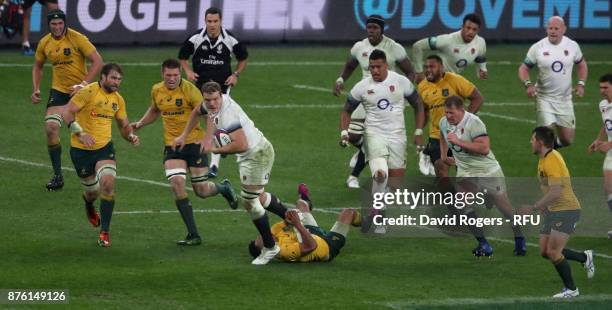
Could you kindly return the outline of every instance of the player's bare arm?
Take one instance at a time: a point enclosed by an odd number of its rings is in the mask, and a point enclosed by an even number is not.
[[[33,104],[36,104],[40,102],[40,85],[43,75],[43,71],[44,61],[42,61],[36,60],[33,66],[32,71],[32,89],[31,100]]]
[[[340,128],[341,132],[340,137],[340,146],[344,147],[348,146],[349,141],[349,137],[348,130],[351,119],[351,113],[356,109],[357,105],[354,105],[349,102],[346,102],[341,113],[340,122]]]
[[[447,136],[449,142],[462,148],[463,150],[474,154],[485,155],[489,154],[490,150],[490,142],[488,136],[483,136],[475,138],[472,142],[459,139],[456,134],[451,132]]]
[[[477,88],[474,88],[473,92],[472,92],[468,98],[469,100],[470,98],[470,104],[467,108],[468,112],[475,114],[478,112],[484,101],[484,98]]]
[[[95,49],[91,54],[87,56],[91,63],[87,74],[84,79],[80,84],[74,85],[71,88],[72,90],[69,96],[73,96],[77,92],[88,84],[95,80],[104,64],[101,55]]]
[[[424,109],[424,104],[422,99],[415,90],[409,97],[405,97],[414,110],[415,125],[414,142],[417,147],[417,150],[421,150],[424,148],[423,135],[423,128],[425,125],[425,118],[426,120]]]
[[[396,63],[400,69],[410,81],[414,83],[415,81],[415,72],[412,64],[408,57],[405,58],[396,62]]]
[[[62,111],[61,116],[64,121],[64,123],[68,124],[68,127],[71,133],[75,134],[80,142],[84,145],[88,147],[92,147],[95,143],[95,138],[88,134],[84,132],[81,126],[75,120],[75,114],[81,109],[71,101],[64,107]]]
[[[179,150],[182,150],[184,146],[186,137],[193,129],[198,123],[198,119],[201,115],[200,108],[201,110],[201,105],[193,109],[191,113],[188,121],[183,131],[180,136],[176,137],[173,142],[172,148],[174,151],[178,147]],[[208,130],[207,133],[208,135]]]
[[[248,144],[246,136],[243,129],[241,128],[229,133],[231,139],[231,143],[219,148],[214,146],[209,151],[216,154],[233,154],[240,153],[244,152],[248,150]]]
[[[130,125],[128,118],[123,118],[125,119],[116,119],[118,125],[120,129],[121,136],[127,141],[131,143],[134,147],[139,146],[139,137],[133,133],[133,129]]]
[[[158,119],[161,114],[161,111],[153,104],[152,104],[141,118],[139,121],[130,124],[130,125],[134,131],[138,130],[143,127],[154,122]]]
[[[534,98],[537,94],[537,92],[534,84],[531,82],[530,77],[530,69],[525,63],[521,64],[518,70],[518,76],[521,82],[522,82],[526,89],[526,93],[529,98]]]
[[[584,94],[585,82],[587,78],[588,74],[588,67],[585,59],[583,58],[580,63],[577,64],[577,72],[578,80],[577,84],[575,88],[575,92],[578,97],[583,97]]]
[[[441,161],[447,165],[451,166],[454,165],[455,165],[455,161],[453,157],[449,157],[447,156],[448,150],[448,145],[446,141],[446,139],[442,138],[440,140],[440,147]]]
[[[355,58],[351,57],[345,64],[342,71],[340,76],[336,81],[333,89],[333,93],[335,96],[339,96],[342,92],[344,88],[344,82],[349,79],[352,74],[354,71],[359,65],[358,61]]]
[[[187,78],[192,82],[194,82],[198,79],[199,75],[192,70],[191,69],[187,59],[180,59],[179,61],[181,65],[181,66],[185,73]]]
[[[290,210],[286,212],[286,221],[293,225],[296,228],[302,239],[302,241],[300,244],[300,256],[304,256],[309,254],[317,248],[317,244],[315,239],[312,236],[308,230],[304,227],[299,218],[299,216],[295,210]]]
[[[561,196],[562,188],[560,184],[549,185],[549,191],[538,201],[533,205],[525,205],[520,209],[518,211],[519,214],[530,214],[535,211],[545,212],[547,207],[548,206],[556,202]]]
[[[417,84],[424,79],[423,68],[423,56],[425,51],[430,51],[429,43],[428,42],[429,38],[424,38],[414,43],[412,50],[413,54],[413,58],[415,62],[415,78],[414,82]]]
[[[599,148],[601,144],[606,143],[604,140],[606,136],[605,128],[604,125],[602,125],[598,134],[598,135],[594,141],[590,144],[588,148],[588,152],[591,153],[597,151],[598,151]]]

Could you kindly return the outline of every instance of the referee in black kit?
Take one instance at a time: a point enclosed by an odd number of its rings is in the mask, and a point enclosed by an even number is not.
[[[230,86],[236,85],[239,77],[245,68],[247,63],[248,53],[245,45],[241,42],[230,32],[222,28],[222,13],[220,9],[212,7],[205,11],[205,21],[206,27],[194,33],[183,43],[178,56],[182,67],[190,81],[195,82],[196,86],[200,89],[205,82],[214,81],[220,84],[224,94],[228,94]],[[217,154],[211,154],[211,164],[208,176],[212,178],[216,177],[218,170],[220,156]],[[238,61],[235,71],[232,71],[231,63],[232,53]],[[192,68],[189,67],[188,61],[191,56],[192,60]]]

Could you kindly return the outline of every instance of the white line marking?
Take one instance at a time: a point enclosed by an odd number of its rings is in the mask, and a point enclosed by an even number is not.
[[[0,156],[0,160],[8,162],[13,162],[36,167],[48,168],[52,168],[52,166],[45,164],[38,163],[24,160],[7,157]],[[166,183],[159,182],[150,180],[124,176],[117,176],[117,179],[127,180],[130,181],[148,184],[165,187],[170,187],[170,185]],[[69,167],[62,167],[61,169],[65,171],[70,171],[74,172],[75,170]],[[187,188],[187,190],[192,190],[191,188]]]
[[[551,297],[540,297],[536,296],[532,297],[518,297],[496,298],[454,298],[439,300],[422,301],[418,300],[410,301],[384,302],[379,304],[394,309],[402,309],[417,306],[425,307],[426,306],[453,306],[504,305],[517,304],[520,309],[520,303],[538,303],[542,302],[554,308],[554,304],[560,303],[567,304],[571,304],[596,301],[607,301],[612,300],[612,295],[608,294],[597,294],[593,295],[580,295],[579,297],[572,299],[554,299]]]
[[[479,112],[478,113],[479,116],[485,116],[502,119],[511,121],[527,123],[532,124],[536,124],[536,121],[529,119],[520,118],[504,115],[487,112],[481,112],[483,111]]]
[[[50,165],[28,161],[9,157],[0,156],[0,161],[12,162],[35,167],[46,168],[52,168]],[[173,210],[134,210],[132,211],[117,211],[113,214],[157,214],[155,213],[163,214],[176,213],[179,211]],[[170,184],[144,179],[129,177],[117,176],[118,179],[165,187],[170,187]],[[239,212],[242,210],[222,209],[197,209],[193,211],[196,212],[206,213],[208,212],[212,213]],[[323,213],[338,214],[344,208],[328,208],[324,209],[315,209],[315,211]],[[490,237],[488,239],[506,243],[514,244],[514,241]],[[595,256],[612,259],[612,256],[606,255],[607,254],[594,253]],[[72,168],[66,167],[62,167],[62,170],[69,171],[76,171]],[[527,243],[528,246],[539,248],[539,245],[532,243]],[[192,190],[191,188],[187,188],[188,190]],[[416,226],[420,228],[425,228],[423,227]]]
[[[270,62],[249,62],[249,66],[340,66],[344,64],[344,62],[334,61],[272,61]],[[161,63],[155,62],[126,62],[121,64],[122,66],[145,67],[159,67]],[[500,61],[491,61],[486,63],[489,65],[500,65],[504,66],[513,65],[518,66],[523,62]],[[0,63],[0,67],[32,67],[32,64],[26,63]],[[592,61],[588,60],[588,65],[608,65],[612,64],[612,61]]]

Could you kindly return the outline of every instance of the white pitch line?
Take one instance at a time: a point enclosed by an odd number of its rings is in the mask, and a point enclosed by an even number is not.
[[[268,62],[262,61],[264,62],[249,62],[249,66],[340,66],[344,64],[344,62],[334,61],[274,61]],[[161,63],[155,62],[126,62],[121,64],[122,66],[145,67],[159,67]],[[512,65],[519,66],[522,62],[502,61],[491,61],[486,63],[489,65],[499,65],[503,66]],[[0,67],[25,67],[30,68],[33,64],[21,63],[0,63]],[[608,65],[612,64],[612,61],[588,61],[588,65]]]
[[[0,156],[0,161],[12,162],[35,167],[48,168],[52,168],[50,165],[28,161],[9,157]],[[157,214],[155,213],[163,214],[176,213],[179,211],[173,210],[135,210],[133,211],[117,211],[113,214]],[[129,177],[117,176],[117,179],[122,179],[130,181],[165,187],[170,187],[170,184],[144,179]],[[198,209],[193,211],[205,213],[210,212],[220,213],[227,212],[239,212],[242,210],[222,209]],[[328,208],[324,209],[315,209],[315,211],[323,213],[337,214],[344,208]],[[513,241],[496,238],[489,238],[489,239],[501,242],[513,244]],[[607,254],[594,253],[595,256],[612,259],[612,256],[606,255]],[[76,171],[72,168],[66,167],[62,167],[62,170],[69,171]],[[539,247],[539,245],[532,243],[527,243],[528,246],[535,247]],[[187,190],[192,190],[191,188],[187,188]]]
[[[0,156],[0,160],[8,162],[13,162],[22,164],[30,166],[46,168],[52,168],[52,166],[45,164],[28,161],[14,158]],[[115,178],[119,179],[148,184],[166,187],[170,187],[170,185],[166,183],[159,182],[150,180],[131,177],[123,176],[118,176]],[[70,171],[74,172],[75,170],[69,167],[62,167],[61,169],[65,171]],[[192,191],[191,187],[186,189]]]
[[[531,124],[536,124],[536,121],[529,119],[520,118],[504,115],[487,112],[483,112],[482,111],[478,112],[479,117],[480,116],[485,116],[502,119],[511,121],[520,122]]]
[[[576,304],[577,307],[582,302],[603,301],[608,301],[612,300],[612,295],[608,294],[596,294],[592,295],[581,295],[577,298],[569,300],[563,299],[554,299],[551,297],[541,297],[537,296],[529,297],[486,298],[453,298],[440,300],[424,301],[417,300],[411,301],[383,302],[378,304],[394,309],[403,309],[413,307],[460,306],[476,306],[499,305],[508,305],[515,304],[520,308],[520,303],[526,303],[543,302],[552,307],[557,304]]]

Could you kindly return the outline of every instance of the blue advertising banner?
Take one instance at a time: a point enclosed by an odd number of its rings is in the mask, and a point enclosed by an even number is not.
[[[375,14],[383,16],[388,22],[386,32],[398,41],[411,42],[423,37],[455,31],[461,26],[463,16],[471,12],[477,12],[484,18],[481,35],[490,41],[515,41],[536,40],[544,36],[544,27],[548,18],[554,15],[563,16],[568,26],[568,36],[580,41],[601,41],[612,40],[611,22],[612,18],[610,0],[287,0],[60,0],[59,4],[67,13],[69,26],[85,34],[96,44],[143,44],[180,43],[191,33],[204,25],[204,10],[211,6],[217,6],[223,10],[223,25],[242,40],[254,42],[269,42],[332,41],[345,42],[358,40],[364,36],[364,21],[368,15]],[[37,3],[33,8],[31,22],[31,40],[35,42],[47,31],[45,16],[47,10]],[[19,43],[19,35],[10,40],[0,35],[0,45]]]

